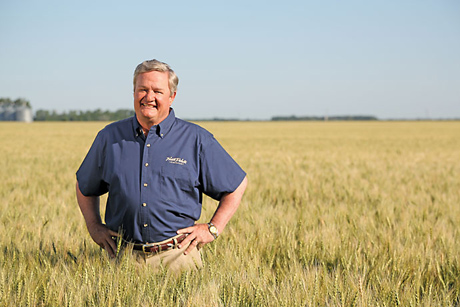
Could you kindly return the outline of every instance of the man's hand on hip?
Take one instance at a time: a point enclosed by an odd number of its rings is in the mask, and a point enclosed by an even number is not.
[[[107,251],[107,252],[111,258],[114,258],[117,250],[116,242],[111,237],[117,237],[119,234],[109,229],[106,225],[102,224],[92,224],[87,226],[88,230],[94,242]]]
[[[190,242],[190,244],[184,253],[185,255],[192,251],[196,247],[212,242],[214,239],[213,235],[209,232],[209,228],[207,224],[196,224],[196,225],[178,230],[176,234],[188,234],[188,236],[180,243],[178,247],[187,246]]]

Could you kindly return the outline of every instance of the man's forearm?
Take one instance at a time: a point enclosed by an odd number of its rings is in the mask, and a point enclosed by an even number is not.
[[[247,185],[247,178],[245,177],[236,190],[223,196],[211,220],[211,221],[217,229],[220,234],[223,231],[227,224],[234,214],[239,206],[241,200]],[[187,238],[179,245],[179,248],[186,246],[190,243],[190,245],[183,254],[188,254],[192,249],[203,245],[213,241],[214,239],[209,230],[208,225],[204,224],[196,224],[193,226],[177,230],[177,234],[188,234]]]
[[[76,183],[76,189],[77,201],[84,218],[87,226],[95,224],[102,224],[102,220],[100,214],[100,198],[96,196],[87,196],[83,195],[79,188],[78,181]]]
[[[216,227],[220,233],[223,231],[227,224],[234,214],[238,208],[241,201],[243,195],[247,186],[247,177],[245,177],[236,190],[223,196],[211,220],[211,221]]]

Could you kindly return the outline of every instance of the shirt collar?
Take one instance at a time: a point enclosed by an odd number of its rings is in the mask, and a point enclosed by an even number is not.
[[[170,131],[174,123],[176,118],[175,115],[173,108],[170,108],[170,112],[166,119],[165,119],[161,122],[158,125],[158,127],[156,131],[157,135],[161,137],[162,138]]]
[[[143,135],[142,128],[138,121],[136,117],[136,115],[135,114],[132,118],[132,123],[134,136],[135,138],[144,136]]]
[[[160,124],[153,126],[152,125],[151,132],[152,132],[156,133],[159,137],[163,138],[171,129],[174,123],[176,118],[175,115],[173,108],[170,108],[170,112],[166,119],[163,120]],[[136,115],[134,115],[132,119],[133,128],[133,132],[136,139],[138,137],[143,137],[143,132],[142,127],[138,121],[136,117]]]

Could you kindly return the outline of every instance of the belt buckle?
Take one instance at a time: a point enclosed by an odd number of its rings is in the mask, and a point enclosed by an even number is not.
[[[153,252],[150,251],[146,251],[145,248],[148,247],[152,247],[156,245],[154,244],[150,243],[152,244],[143,244],[142,247],[142,252],[146,254],[151,253]]]
[[[155,243],[143,244],[142,247],[142,252],[146,254],[150,254],[154,252],[148,251],[146,251],[145,248],[151,247],[158,246],[158,250],[157,253],[159,253],[163,251],[168,251],[166,250],[174,249],[177,244],[178,243],[176,239],[173,239],[173,243],[162,244],[166,247],[161,246],[163,245],[161,244]]]

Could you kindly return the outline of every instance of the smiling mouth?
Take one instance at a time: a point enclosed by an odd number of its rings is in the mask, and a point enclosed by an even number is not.
[[[140,104],[142,107],[153,108],[157,108],[157,107],[156,105],[144,103],[140,103]]]

